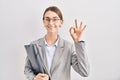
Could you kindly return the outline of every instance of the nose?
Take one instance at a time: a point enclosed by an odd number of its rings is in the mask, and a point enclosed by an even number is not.
[[[52,19],[51,21],[50,19],[49,24],[53,24],[54,23]]]

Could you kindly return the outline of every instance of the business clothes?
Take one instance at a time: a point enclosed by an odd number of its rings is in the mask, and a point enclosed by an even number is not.
[[[25,69],[24,72],[28,80],[32,80],[38,73],[44,73],[48,74],[50,78],[49,80],[70,80],[70,76],[71,66],[72,66],[74,70],[82,76],[85,77],[87,77],[89,73],[89,66],[87,58],[85,51],[85,42],[83,41],[77,42],[79,43],[74,43],[74,45],[67,41],[59,37],[58,45],[55,51],[52,62],[51,68],[49,71],[48,67],[46,55],[45,50],[45,37],[41,38],[40,39],[35,41],[28,45],[25,45],[26,50],[27,52],[27,56],[25,65]]]

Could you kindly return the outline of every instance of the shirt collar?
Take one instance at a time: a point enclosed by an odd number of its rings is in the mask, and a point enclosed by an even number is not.
[[[56,46],[57,47],[58,46],[59,36],[57,40],[53,45],[50,46]],[[49,46],[45,38],[44,37],[45,45],[45,46]]]

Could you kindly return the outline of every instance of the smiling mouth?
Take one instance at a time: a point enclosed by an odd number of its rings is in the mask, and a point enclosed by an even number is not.
[[[49,26],[48,28],[52,28],[51,29],[56,27],[52,26]]]

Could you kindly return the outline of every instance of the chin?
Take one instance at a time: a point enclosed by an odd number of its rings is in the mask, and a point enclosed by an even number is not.
[[[49,33],[57,33],[57,31],[51,30],[49,31],[47,32]]]

